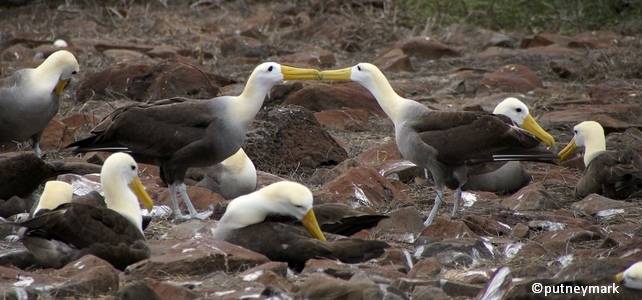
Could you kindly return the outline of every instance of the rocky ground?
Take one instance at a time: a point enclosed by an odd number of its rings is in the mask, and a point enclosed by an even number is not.
[[[374,229],[357,233],[359,237],[386,240],[392,246],[382,258],[353,266],[327,260],[310,260],[301,274],[290,271],[284,263],[270,262],[260,254],[212,240],[211,231],[217,221],[192,221],[179,224],[156,218],[146,233],[154,256],[121,272],[96,257],[86,257],[59,270],[19,270],[0,266],[0,290],[6,293],[96,298],[119,296],[141,299],[154,295],[160,299],[226,299],[272,297],[315,297],[325,289],[359,291],[364,298],[469,299],[483,292],[494,271],[501,266],[509,266],[515,287],[540,277],[559,282],[571,280],[605,280],[642,257],[641,198],[618,201],[595,195],[576,200],[572,191],[582,171],[582,160],[576,158],[561,166],[526,164],[534,183],[511,195],[469,191],[463,216],[453,220],[448,217],[452,203],[450,190],[436,223],[425,229],[422,224],[436,196],[429,179],[416,169],[383,177],[380,171],[401,160],[394,144],[392,125],[367,91],[353,83],[288,82],[275,87],[255,123],[244,148],[260,171],[260,185],[275,181],[275,176],[302,182],[314,190],[316,202],[343,202],[362,209],[391,215]],[[436,110],[490,110],[508,95],[523,99],[542,126],[556,137],[559,146],[569,141],[573,126],[583,120],[598,120],[606,130],[609,149],[630,145],[642,151],[642,44],[640,36],[607,31],[572,34],[495,32],[459,24],[430,31],[397,25],[397,11],[381,1],[307,1],[292,4],[282,1],[199,1],[193,4],[163,4],[171,1],[113,1],[101,6],[82,1],[34,1],[24,6],[0,9],[0,75],[5,76],[18,69],[37,65],[45,56],[56,50],[52,41],[63,38],[82,66],[62,101],[60,112],[45,132],[43,142],[47,160],[60,159],[101,163],[106,156],[98,152],[75,157],[63,146],[88,134],[90,128],[115,108],[129,103],[177,96],[204,98],[240,92],[246,77],[258,62],[271,61],[323,69],[345,67],[365,60],[379,65],[402,96],[415,99]],[[167,189],[159,180],[157,167],[143,165],[143,181],[158,204],[167,204]],[[198,209],[217,208],[225,199],[204,189],[191,187],[189,191]],[[19,248],[20,243],[0,242],[1,252]],[[3,151],[20,150],[20,146],[8,146]],[[535,297],[525,289],[521,297]]]

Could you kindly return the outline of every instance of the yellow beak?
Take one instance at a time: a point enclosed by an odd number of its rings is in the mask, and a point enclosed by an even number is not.
[[[538,124],[533,117],[529,113],[524,120],[522,127],[531,133],[549,147],[553,146],[556,140]]]
[[[137,197],[139,201],[144,207],[148,209],[152,209],[154,205],[153,201],[149,195],[146,191],[145,188],[141,182],[139,177],[136,176],[129,185],[129,186],[132,191]]]
[[[624,277],[624,273],[623,272],[619,272],[621,273],[616,274],[615,279],[615,283],[618,283],[619,284],[623,282]]]
[[[341,69],[335,70],[329,70],[320,72],[321,79],[324,80],[351,80],[351,72],[352,68],[350,67],[348,68]]]
[[[313,210],[311,209],[310,208],[301,221],[304,226],[313,237],[320,240],[325,241],[326,239],[319,226],[315,215]]]
[[[57,84],[54,91],[56,96],[59,97],[61,96],[65,88],[68,84],[70,81],[70,79],[60,79]]]
[[[560,156],[560,161],[562,161],[566,159],[573,153],[576,148],[575,137],[573,137],[571,141],[558,153],[559,158]]]
[[[281,67],[281,71],[284,80],[316,80],[320,79],[319,71],[315,69],[308,69],[291,67],[282,65]]]

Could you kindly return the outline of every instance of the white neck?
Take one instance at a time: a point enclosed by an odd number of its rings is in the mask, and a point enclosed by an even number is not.
[[[271,211],[268,206],[269,201],[267,201],[257,198],[256,199],[257,193],[253,193],[247,195],[241,196],[233,200],[228,206],[224,215],[220,220],[214,233],[214,237],[217,239],[223,239],[233,230],[262,222]]]
[[[583,158],[586,168],[594,158],[598,155],[606,150],[605,140],[603,136],[601,138],[598,136],[593,136],[585,138],[585,149]]]
[[[235,100],[239,103],[232,103],[233,117],[237,120],[239,120],[243,123],[249,124],[255,117],[261,108],[266,97],[271,89],[271,87],[256,81],[254,74],[252,74],[249,78],[243,91]]]
[[[130,221],[142,232],[142,217],[140,207],[136,196],[129,188],[125,180],[118,176],[101,176],[101,181],[107,207],[117,212]]]
[[[396,126],[402,119],[403,109],[408,103],[412,101],[401,97],[395,92],[386,78],[382,75],[378,76],[372,76],[372,81],[368,81],[361,83],[375,98],[380,106],[386,114],[393,122]]]
[[[53,60],[46,60],[31,72],[29,79],[30,83],[32,87],[31,91],[37,93],[53,93],[62,73],[62,69],[57,66]]]

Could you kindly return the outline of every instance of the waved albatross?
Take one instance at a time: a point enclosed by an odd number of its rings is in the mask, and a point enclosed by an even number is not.
[[[485,173],[469,176],[467,183],[463,186],[463,190],[478,190],[492,192],[500,194],[512,193],[529,184],[532,178],[527,172],[519,161],[510,161],[506,162],[500,162],[488,163],[491,168],[493,164],[499,168]],[[531,115],[526,104],[514,97],[508,97],[502,101],[494,108],[493,113],[503,115],[511,119],[513,123],[522,128],[529,131],[537,131],[541,132],[542,141],[546,146],[551,147],[555,144],[555,138],[543,129],[542,129]]]
[[[199,169],[194,168],[189,170],[187,174],[188,177],[200,177],[200,180],[195,185],[206,188],[221,195],[226,199],[232,199],[255,191],[257,186],[257,174],[255,166],[251,160],[241,147],[235,154],[216,165]]]
[[[350,238],[331,241],[326,241],[325,236],[320,229],[312,207],[313,203],[313,195],[307,187],[297,183],[286,181],[282,181],[264,187],[253,193],[236,198],[230,202],[214,233],[215,237],[263,254],[272,260],[288,262],[289,266],[297,270],[301,270],[308,259],[319,257],[337,259],[349,263],[356,263],[380,256],[388,246],[385,242]],[[299,226],[278,222],[265,221],[269,215],[282,215],[294,217],[301,222],[307,231]]]
[[[603,127],[597,121],[584,121],[574,127],[574,138],[559,152],[560,160],[565,160],[572,154],[577,147],[585,147],[583,159],[586,168],[582,177],[578,182],[575,189],[575,197],[582,198],[592,193],[596,193],[614,199],[626,199],[635,193],[642,194],[642,158],[639,153],[630,147],[620,151],[607,151]]]
[[[487,171],[485,163],[496,161],[537,161],[553,163],[557,161],[556,155],[540,148],[539,139],[546,140],[548,135],[538,126],[526,131],[512,124],[510,119],[502,115],[497,115],[481,112],[455,112],[433,111],[418,102],[401,97],[395,92],[382,72],[374,65],[367,63],[360,63],[352,67],[321,72],[322,79],[331,80],[350,80],[358,82],[372,93],[381,107],[394,124],[397,147],[404,158],[431,172],[437,192],[434,205],[424,225],[430,225],[436,216],[443,197],[444,185],[455,190],[453,216],[457,213],[463,187],[471,175]]]
[[[11,76],[0,80],[0,130],[0,143],[15,142],[22,142],[30,138],[35,152],[38,157],[42,156],[39,142],[45,128],[58,111],[59,105],[59,99],[70,80],[71,76],[79,71],[79,65],[73,54],[65,50],[59,50],[52,54],[42,63],[38,67],[18,70]]]
[[[78,203],[65,203],[48,212],[44,212],[28,220],[15,224],[25,228],[22,237],[22,242],[40,266],[57,268],[88,253],[106,260],[119,269],[125,269],[128,265],[149,257],[150,252],[144,241],[140,203],[150,209],[154,204],[138,178],[138,166],[132,157],[124,153],[114,153],[106,160],[101,171],[101,178],[107,209]],[[57,198],[50,198],[54,192],[68,193],[60,184],[46,185],[55,190],[42,193],[45,197],[39,207],[50,208],[59,201],[66,201],[67,197]]]
[[[140,162],[155,164],[160,166],[162,180],[169,185],[171,199],[175,218],[186,218],[181,212],[177,197],[178,192],[186,205],[189,212],[188,218],[208,218],[212,212],[197,213],[188,196],[184,182],[185,175],[188,168],[210,166],[221,162],[238,151],[243,143],[247,129],[260,109],[266,96],[274,85],[286,80],[318,80],[318,71],[314,69],[303,69],[280,65],[272,61],[257,66],[250,76],[242,93],[238,96],[223,96],[205,100],[200,100],[177,98],[162,100],[149,104],[139,104],[118,109],[96,127],[89,138],[73,143],[68,147],[76,147],[75,152],[100,151],[128,151]]]

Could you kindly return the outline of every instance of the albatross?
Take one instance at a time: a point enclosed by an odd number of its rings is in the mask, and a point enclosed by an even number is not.
[[[272,260],[288,262],[289,266],[297,270],[301,270],[308,259],[318,257],[338,259],[344,262],[353,263],[367,260],[381,255],[388,246],[385,242],[350,238],[331,241],[327,241],[318,224],[313,208],[313,195],[308,188],[298,183],[286,181],[281,181],[264,187],[253,193],[236,198],[229,203],[214,232],[214,238],[224,240],[265,255]],[[301,221],[303,228],[299,226],[278,222],[267,221],[266,218],[271,215],[278,215],[289,216]]]
[[[53,53],[37,67],[18,70],[11,76],[0,80],[0,129],[0,143],[15,142],[21,142],[30,139],[33,145],[34,151],[39,158],[43,155],[40,147],[40,138],[45,128],[58,111],[59,105],[59,99],[70,80],[71,76],[79,71],[79,65],[73,54],[65,50],[60,50]]]
[[[256,169],[252,161],[241,148],[235,154],[218,164],[200,170],[194,169],[189,170],[195,172],[188,172],[188,176],[194,176],[198,172],[201,178],[196,185],[202,187],[209,189],[221,195],[226,199],[232,199],[255,191],[257,186],[257,174]]]
[[[574,126],[574,136],[568,144],[559,152],[560,160],[565,160],[574,152],[577,147],[584,147],[583,161],[586,168],[583,175],[576,185],[575,192],[576,197],[582,198],[592,193],[596,193],[614,199],[625,199],[633,194],[642,190],[642,158],[638,152],[631,148],[615,151],[607,151],[603,127],[596,121],[584,121]]]
[[[479,190],[492,192],[501,194],[510,193],[518,190],[530,183],[532,177],[527,172],[519,161],[489,163],[488,165],[490,172],[469,176],[467,183],[463,186],[463,190]],[[541,132],[542,142],[548,147],[552,147],[555,143],[555,138],[539,126],[539,125],[532,116],[527,105],[519,99],[512,97],[508,97],[501,101],[493,110],[493,114],[506,116],[516,125],[526,130]],[[494,165],[498,169],[493,169]]]
[[[67,146],[76,147],[75,152],[100,151],[125,151],[130,153],[140,162],[160,165],[161,178],[169,187],[173,211],[176,218],[208,218],[212,211],[198,213],[192,204],[187,193],[184,180],[187,169],[194,167],[204,167],[219,163],[237,152],[244,140],[247,129],[260,109],[266,96],[274,85],[285,80],[318,80],[318,70],[289,67],[268,61],[257,66],[250,76],[242,93],[238,96],[223,96],[205,100],[178,98],[162,100],[149,104],[133,105],[118,109],[109,116],[94,129],[91,136]],[[178,203],[177,192],[182,198],[189,212],[189,216],[183,216]]]
[[[367,63],[360,63],[352,67],[336,70],[321,71],[322,80],[349,80],[356,81],[370,91],[386,114],[394,122],[396,144],[402,156],[406,159],[427,170],[432,174],[437,194],[434,205],[424,225],[430,225],[436,216],[440,205],[443,200],[444,186],[455,189],[452,216],[456,215],[461,197],[462,189],[469,177],[480,172],[486,172],[485,163],[500,161],[536,161],[552,163],[557,161],[556,155],[540,147],[540,140],[550,139],[540,126],[532,126],[524,130],[515,125],[505,116],[479,112],[453,112],[433,111],[418,102],[401,97],[395,92],[382,72],[374,65]]]
[[[78,203],[68,203],[68,189],[62,184],[48,184],[37,210],[50,209],[50,211],[40,213],[31,219],[15,224],[24,228],[22,235],[22,242],[40,266],[58,268],[87,254],[92,254],[106,260],[119,269],[123,269],[130,264],[149,257],[150,252],[145,243],[142,226],[142,217],[139,202],[149,209],[153,206],[153,202],[145,190],[138,176],[138,166],[130,155],[123,153],[115,153],[108,157],[101,170],[101,178],[107,209]],[[52,209],[59,202],[66,202]]]

